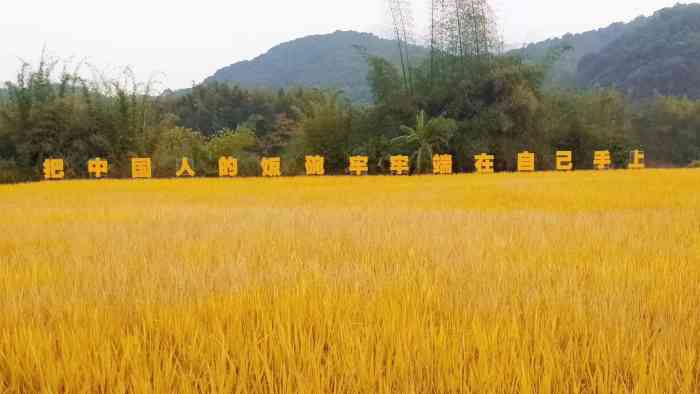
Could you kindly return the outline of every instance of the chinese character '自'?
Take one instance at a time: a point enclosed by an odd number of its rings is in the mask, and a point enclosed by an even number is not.
[[[527,151],[517,154],[517,168],[519,172],[531,172],[535,171],[535,154]]]

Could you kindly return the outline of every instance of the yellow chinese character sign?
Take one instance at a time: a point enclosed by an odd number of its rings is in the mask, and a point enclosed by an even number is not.
[[[572,151],[556,151],[556,170],[561,171],[573,171],[573,155]]]
[[[527,151],[517,154],[517,166],[518,172],[531,172],[535,171],[535,154]]]
[[[261,159],[262,177],[277,177],[281,176],[281,159],[278,157],[269,158],[265,157]]]
[[[131,161],[132,178],[152,178],[152,173],[151,158],[132,158]]]
[[[495,156],[484,153],[474,156],[476,172],[479,173],[494,173],[494,164]]]
[[[350,173],[359,176],[363,175],[368,173],[368,156],[351,156],[349,162],[349,169]]]
[[[645,167],[645,152],[640,150],[635,150],[631,152],[630,157],[630,162],[628,166],[628,169],[644,169]]]
[[[325,174],[324,161],[325,163],[324,157],[320,156],[306,156],[305,161],[306,175],[310,176],[315,175],[321,176]]]
[[[193,169],[187,157],[184,157],[181,162],[180,167],[176,173],[176,176],[179,177],[186,176],[193,177],[197,174],[196,173]]]
[[[108,161],[100,158],[96,158],[88,161],[88,174],[93,176],[96,178],[100,178],[108,173],[109,167]]]
[[[63,159],[46,159],[43,163],[43,167],[44,179],[49,180],[55,180],[64,179],[64,163]]]
[[[436,175],[451,175],[453,172],[453,162],[452,155],[447,154],[443,155],[433,155],[433,173]]]
[[[612,163],[611,156],[609,151],[594,151],[594,168],[597,170],[605,170],[609,169]]]
[[[238,160],[232,157],[220,157],[218,163],[219,177],[236,177],[238,174]]]
[[[390,171],[392,175],[409,175],[409,156],[398,155],[396,156],[390,156]]]

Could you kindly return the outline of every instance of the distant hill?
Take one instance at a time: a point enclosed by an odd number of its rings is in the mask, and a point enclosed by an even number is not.
[[[380,38],[372,34],[349,31],[338,31],[331,34],[309,36],[279,45],[271,49],[266,53],[252,60],[239,62],[218,70],[214,75],[206,79],[205,83],[214,81],[234,83],[247,88],[287,88],[296,86],[330,88],[342,90],[351,100],[367,102],[372,100],[371,92],[367,80],[368,66],[363,54],[382,57],[399,65],[398,47],[395,41]],[[428,50],[421,47],[413,47],[413,55],[418,59],[427,56]]]
[[[573,49],[566,53],[553,66],[548,77],[549,86],[589,88],[594,87],[607,87],[616,88],[637,99],[647,98],[659,94],[700,99],[700,4],[679,5],[663,9],[648,17],[640,17],[629,23],[617,23],[603,29],[565,36],[530,45],[520,50],[523,56],[533,61],[545,61],[550,50],[569,46]]]

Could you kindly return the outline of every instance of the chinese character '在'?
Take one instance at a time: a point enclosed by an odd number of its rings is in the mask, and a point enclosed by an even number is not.
[[[495,156],[483,153],[482,154],[474,156],[476,172],[479,173],[494,173],[494,164]]]
[[[640,150],[635,150],[631,152],[630,157],[630,162],[628,166],[628,169],[644,169],[645,167],[645,152]]]
[[[573,155],[572,151],[556,151],[556,169],[559,171],[569,171],[573,170]]]
[[[595,151],[594,155],[594,159],[593,163],[596,170],[605,170],[609,169],[612,163],[611,156],[609,151]]]
[[[390,171],[392,175],[409,175],[409,156],[397,155],[399,156],[390,156]]]
[[[152,173],[151,158],[132,158],[131,160],[132,178],[152,178]]]
[[[179,169],[176,173],[177,178],[178,177],[182,177],[184,175],[191,177],[194,177],[196,173],[195,172],[192,168],[190,164],[188,157],[184,157],[181,162],[180,168]]]
[[[358,176],[363,175],[368,173],[368,156],[351,156],[349,162],[349,169],[350,173]]]
[[[43,163],[43,168],[44,178],[47,180],[53,180],[64,179],[64,163],[63,159],[46,159]]]
[[[517,154],[517,168],[519,172],[531,172],[535,171],[535,154],[527,151]]]
[[[306,174],[310,176],[313,175],[325,175],[324,161],[325,163],[324,157],[320,156],[305,156],[305,162]]]
[[[281,176],[281,160],[279,157],[269,158],[265,157],[261,159],[262,177],[277,177]]]
[[[236,177],[238,174],[238,162],[236,158],[230,157],[220,157],[218,162],[219,174],[220,177]]]
[[[108,173],[109,168],[108,161],[100,158],[96,158],[88,161],[88,173],[96,178],[100,178]]]
[[[449,175],[453,173],[453,164],[452,155],[447,154],[443,155],[433,155],[433,173],[436,175]]]

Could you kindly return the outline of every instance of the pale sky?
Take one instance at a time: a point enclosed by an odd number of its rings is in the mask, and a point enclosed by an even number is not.
[[[355,30],[387,35],[389,30],[384,0],[303,0],[295,1],[279,0],[229,1],[127,0],[112,1],[98,0],[4,0],[0,10],[0,81],[14,79],[22,59],[36,64],[43,47],[55,58],[89,62],[109,75],[116,75],[124,66],[131,66],[142,81],[152,76],[165,87],[175,89],[187,87],[199,82],[220,68],[237,61],[250,59],[283,42],[308,35],[330,33],[336,30]],[[617,21],[629,21],[642,14],[648,15],[661,8],[674,5],[676,0],[490,0],[498,16],[500,29],[507,44],[519,44],[603,27]],[[427,25],[429,0],[413,0],[416,24]]]

